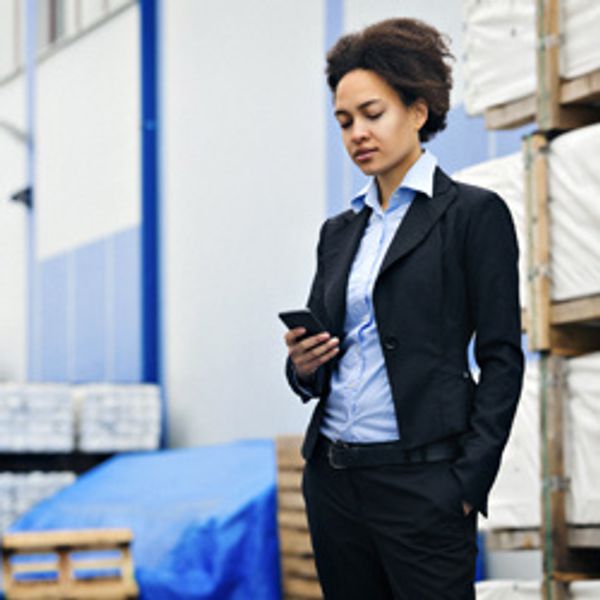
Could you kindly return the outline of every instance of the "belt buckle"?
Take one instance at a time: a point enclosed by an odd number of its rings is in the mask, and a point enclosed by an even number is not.
[[[330,443],[327,452],[328,460],[331,467],[336,470],[342,470],[347,468],[347,465],[341,464],[336,463],[334,459],[334,450],[337,448],[345,449],[349,448],[348,444],[344,442],[338,440]]]

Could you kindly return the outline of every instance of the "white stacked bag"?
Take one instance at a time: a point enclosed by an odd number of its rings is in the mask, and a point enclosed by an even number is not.
[[[52,384],[0,384],[0,452],[71,452],[74,448],[74,415],[71,389],[68,385]]]
[[[8,473],[0,473],[0,532],[4,531],[19,517],[39,502],[50,497],[63,488],[74,482],[76,478],[75,472],[54,472]]]
[[[490,580],[476,583],[476,600],[543,600],[542,589],[541,583],[537,581]],[[569,597],[573,600],[600,600],[600,581],[588,580],[590,581],[579,581],[571,583],[569,587]]]
[[[597,165],[600,154],[600,123],[561,135],[551,143],[548,158],[548,173],[551,249],[550,269],[552,286],[551,295],[553,300],[560,301],[600,293],[600,203],[597,198],[600,191],[600,170]],[[527,261],[527,244],[525,210],[525,178],[523,158],[521,152],[503,158],[487,161],[455,173],[454,178],[460,181],[487,188],[497,192],[506,202],[514,219],[520,250],[519,268],[521,304],[526,305]]]
[[[480,114],[487,108],[522,98],[534,94],[536,90],[536,45],[535,0],[463,0],[463,8],[465,25],[464,46],[465,108],[469,114]],[[594,71],[600,68],[600,45],[596,41],[600,27],[600,3],[593,0],[559,0],[560,8],[560,40],[551,40],[551,43],[560,43],[560,76],[565,79],[572,79]]]
[[[566,386],[563,418],[565,425],[564,438],[565,472],[570,481],[566,507],[568,524],[580,526],[600,526],[600,418],[600,352],[575,358],[566,359]],[[523,390],[517,411],[513,428],[504,453],[500,470],[489,497],[489,519],[480,521],[481,529],[513,529],[536,528],[541,525],[540,421],[539,417],[540,395],[540,363],[536,360],[527,362]]]
[[[78,448],[84,452],[112,452],[136,450],[150,450],[158,448],[160,439],[161,415],[160,389],[153,385],[118,385],[96,384],[75,387],[75,395],[78,414]]]

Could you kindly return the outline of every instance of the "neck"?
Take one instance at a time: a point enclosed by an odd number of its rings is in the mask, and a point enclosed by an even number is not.
[[[388,208],[390,199],[395,190],[399,187],[407,173],[420,157],[422,153],[420,145],[417,145],[407,158],[392,171],[377,176],[376,180],[379,192],[379,197],[381,206],[384,211]]]

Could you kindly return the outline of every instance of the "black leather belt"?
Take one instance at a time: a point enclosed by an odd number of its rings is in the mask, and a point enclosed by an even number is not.
[[[417,448],[408,450],[401,447],[401,442],[367,443],[351,443],[340,441],[333,442],[323,435],[319,435],[315,449],[315,455],[325,457],[332,468],[337,469],[368,467],[388,465],[424,463],[455,459],[459,455],[460,449],[457,440],[445,440],[436,442]]]

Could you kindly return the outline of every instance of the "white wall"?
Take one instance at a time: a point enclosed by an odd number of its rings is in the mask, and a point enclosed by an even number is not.
[[[43,259],[138,224],[140,220],[140,120],[138,7],[134,4],[124,12],[84,36],[71,45],[61,49],[38,66],[36,87],[36,153],[38,258]]]
[[[0,166],[0,247],[0,380],[20,380],[26,377],[26,321],[27,307],[26,284],[26,233],[27,215],[25,207],[9,201],[9,197],[15,192],[24,188],[26,184],[26,145],[9,129],[14,127],[19,132],[24,133],[25,127],[23,78],[19,77],[0,87]]]
[[[16,21],[19,16],[17,13],[18,5],[14,0],[2,0],[0,3],[0,80],[14,71],[16,67],[18,46],[20,41],[20,31],[15,29],[15,25]]]
[[[283,377],[284,356],[283,331],[276,312],[304,305],[314,266],[314,248],[324,211],[324,6],[320,0],[296,2],[230,0],[214,3],[181,0],[163,3],[163,78],[164,236],[166,377],[172,445],[185,445],[301,431],[310,413],[289,391]]]

